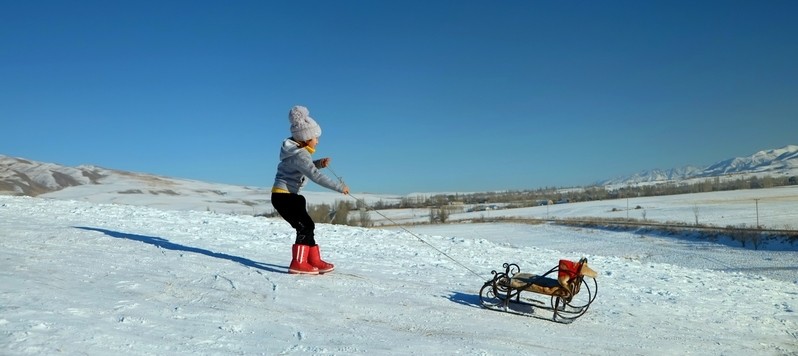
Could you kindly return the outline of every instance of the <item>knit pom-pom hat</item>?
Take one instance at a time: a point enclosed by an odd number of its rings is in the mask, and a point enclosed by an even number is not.
[[[320,127],[313,118],[309,116],[309,110],[303,106],[294,106],[289,113],[290,128],[293,139],[299,142],[307,141],[320,136],[322,132]]]

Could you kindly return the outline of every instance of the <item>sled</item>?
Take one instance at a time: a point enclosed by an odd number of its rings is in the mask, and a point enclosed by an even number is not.
[[[479,295],[482,306],[487,309],[546,319],[561,323],[569,323],[584,315],[597,296],[597,273],[588,267],[587,259],[583,258],[576,262],[565,260],[560,260],[558,265],[543,274],[520,273],[520,267],[516,264],[503,263],[504,272],[491,271],[494,277],[486,282],[481,289]]]

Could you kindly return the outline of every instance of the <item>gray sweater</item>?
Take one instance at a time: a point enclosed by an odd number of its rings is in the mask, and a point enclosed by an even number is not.
[[[278,165],[273,188],[278,189],[285,190],[291,193],[299,194],[299,192],[305,185],[308,178],[323,187],[339,192],[343,193],[344,184],[333,180],[323,174],[319,171],[320,165],[320,160],[312,161],[311,154],[306,148],[299,147],[299,143],[289,138],[283,142],[281,149],[280,156],[281,161]]]

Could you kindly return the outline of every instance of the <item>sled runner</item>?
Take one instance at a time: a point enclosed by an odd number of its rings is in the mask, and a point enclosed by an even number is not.
[[[597,295],[597,273],[588,267],[587,258],[583,258],[576,262],[565,260],[560,260],[558,265],[542,275],[536,275],[529,273],[519,273],[521,268],[516,264],[503,263],[504,272],[491,271],[494,277],[483,285],[479,293],[482,306],[488,309],[541,318],[549,318],[555,322],[570,323],[584,314]],[[538,313],[544,309],[547,313]],[[548,304],[545,299],[549,299]]]

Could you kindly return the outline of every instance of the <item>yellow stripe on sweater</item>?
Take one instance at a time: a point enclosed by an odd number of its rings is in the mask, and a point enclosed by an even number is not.
[[[284,189],[279,188],[275,187],[273,187],[271,191],[273,193],[284,193],[282,194],[290,193],[290,192]]]

